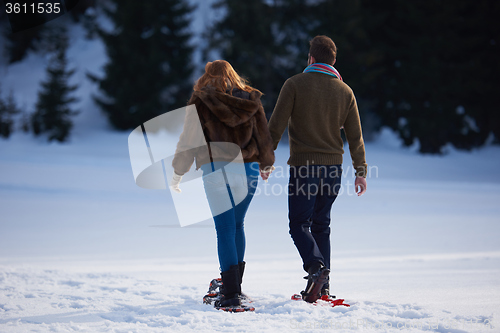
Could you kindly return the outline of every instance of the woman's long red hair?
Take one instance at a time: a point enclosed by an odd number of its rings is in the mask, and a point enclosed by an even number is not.
[[[216,60],[212,62],[208,62],[205,67],[205,73],[198,79],[193,88],[194,91],[198,91],[207,86],[212,86],[218,91],[225,92],[229,90],[229,94],[232,94],[232,90],[235,88],[245,91],[250,92],[258,90],[249,85],[247,80],[238,75],[231,65],[226,60]]]

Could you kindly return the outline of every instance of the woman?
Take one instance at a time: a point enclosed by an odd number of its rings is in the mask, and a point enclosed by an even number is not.
[[[179,152],[180,143],[172,163],[175,172],[171,186],[180,191],[178,186],[182,177],[190,168],[194,159],[203,172],[204,187],[214,220],[217,237],[217,247],[223,286],[223,297],[215,303],[216,308],[235,307],[241,306],[241,284],[244,268],[245,237],[243,224],[245,215],[255,192],[259,174],[266,181],[274,163],[274,155],[271,138],[264,112],[260,99],[262,92],[248,85],[247,81],[238,75],[227,61],[217,60],[206,64],[204,73],[197,81],[193,88],[193,93],[188,103],[196,106],[197,113],[208,147]],[[234,163],[240,150],[244,165]],[[229,193],[230,207],[224,207],[223,198],[227,198]],[[190,135],[185,127],[181,139]],[[236,147],[236,153],[231,147]]]

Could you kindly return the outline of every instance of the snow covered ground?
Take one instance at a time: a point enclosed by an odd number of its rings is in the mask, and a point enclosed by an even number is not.
[[[324,308],[290,300],[290,296],[304,288],[300,259],[287,230],[286,176],[275,174],[268,184],[259,182],[260,194],[254,199],[247,217],[247,268],[243,288],[254,299],[255,313],[234,314],[219,312],[201,302],[209,281],[218,275],[214,227],[206,222],[183,228],[179,228],[169,191],[141,189],[134,184],[127,148],[127,133],[84,131],[69,144],[48,144],[19,133],[10,139],[0,141],[0,332],[52,331],[117,332],[203,331],[274,332],[280,330],[307,332],[332,331],[367,331],[498,332],[498,312],[500,308],[499,182],[500,147],[489,147],[469,153],[452,151],[445,157],[421,156],[411,149],[400,149],[392,133],[385,130],[376,142],[367,144],[367,161],[379,171],[368,182],[368,192],[362,197],[352,196],[352,178],[349,172],[350,160],[346,154],[344,191],[333,206],[332,253],[332,292],[353,305],[349,307]],[[287,146],[277,150],[277,166],[286,168]]]
[[[353,178],[349,155],[345,155],[343,189],[332,210],[332,292],[353,305],[349,307],[325,308],[290,300],[290,295],[305,288],[300,259],[288,232],[286,185],[286,163],[289,148],[282,144],[277,151],[277,170],[267,184],[261,182],[246,219],[247,261],[243,290],[254,299],[255,312],[234,314],[217,311],[201,302],[210,280],[219,274],[213,225],[207,221],[181,229],[176,217],[172,199],[168,191],[142,189],[135,185],[128,154],[127,133],[112,132],[89,96],[97,90],[85,77],[86,71],[98,74],[106,59],[101,42],[84,40],[82,28],[74,26],[69,29],[74,41],[68,53],[70,64],[78,69],[73,81],[79,84],[77,108],[83,111],[77,116],[70,142],[65,144],[51,143],[17,132],[8,140],[0,140],[0,332],[160,332],[169,331],[274,332],[278,331],[315,332],[331,331],[348,332],[500,332],[498,317],[500,309],[500,188],[500,147],[488,147],[470,152],[459,152],[450,148],[447,156],[421,156],[413,149],[402,149],[398,139],[386,129],[375,142],[367,143],[367,159],[372,171],[367,193],[361,197],[353,195]],[[35,101],[39,81],[44,78],[44,58],[31,53],[24,62],[0,69],[4,93],[12,88],[19,104],[31,109]]]

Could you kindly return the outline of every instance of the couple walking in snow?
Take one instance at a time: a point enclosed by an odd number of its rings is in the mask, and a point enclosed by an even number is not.
[[[208,148],[182,151],[179,143],[172,165],[175,171],[171,186],[178,191],[183,176],[196,160],[197,169],[201,167],[206,195],[213,215],[217,237],[217,248],[223,286],[221,298],[217,300],[216,308],[241,308],[241,284],[245,266],[244,255],[245,249],[244,218],[254,194],[259,176],[266,181],[274,168],[274,153],[287,125],[289,134],[290,156],[290,177],[288,186],[289,216],[289,231],[303,262],[303,268],[308,274],[306,287],[302,293],[302,298],[311,303],[323,295],[329,295],[330,250],[330,211],[340,188],[342,169],[343,142],[340,129],[344,128],[356,174],[355,187],[358,196],[366,192],[366,171],[365,152],[359,115],[354,94],[334,67],[337,50],[333,41],[325,36],[317,36],[311,40],[307,66],[303,72],[288,79],[283,85],[271,118],[268,125],[260,99],[263,93],[251,86],[237,74],[228,62],[219,60],[207,63],[204,74],[198,79],[188,105],[195,105]],[[241,151],[243,165],[234,162],[234,155],[218,143],[223,142],[237,145]],[[229,195],[231,207],[220,210],[221,199]],[[180,142],[189,136],[185,127]]]

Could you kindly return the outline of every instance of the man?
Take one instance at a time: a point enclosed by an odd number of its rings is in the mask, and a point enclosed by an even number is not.
[[[349,86],[344,83],[340,75],[333,66],[336,60],[337,49],[333,41],[327,36],[317,36],[310,41],[310,49],[308,57],[308,66],[303,72],[290,78],[284,83],[270,121],[269,126],[275,150],[287,125],[289,130],[290,159],[286,162],[290,165],[289,196],[289,231],[302,259],[304,271],[308,272],[306,289],[301,293],[304,301],[313,302],[323,295],[329,295],[330,249],[330,210],[340,187],[342,168],[343,142],[340,129],[344,128],[356,174],[355,191],[358,196],[365,194],[367,165],[365,159],[365,150],[357,104],[353,93]]]

